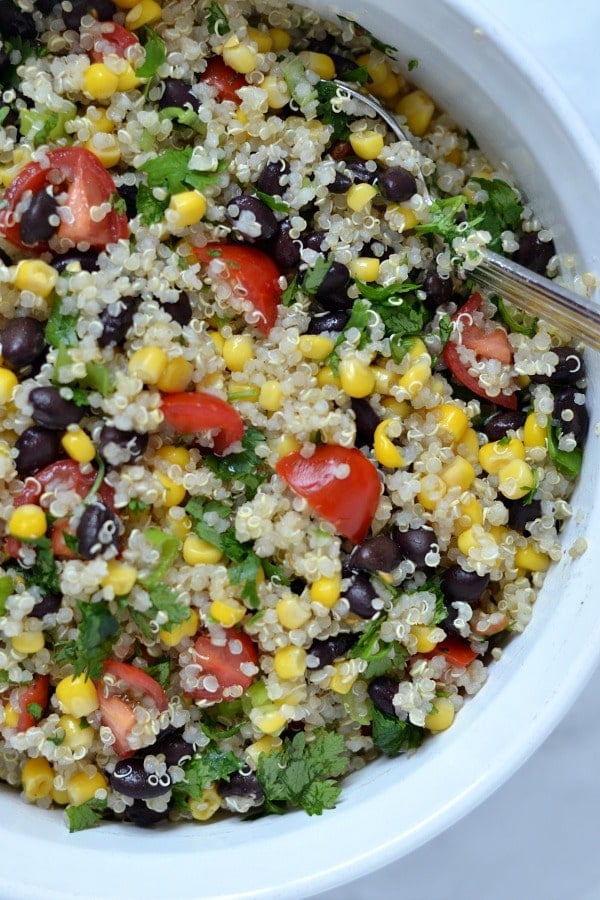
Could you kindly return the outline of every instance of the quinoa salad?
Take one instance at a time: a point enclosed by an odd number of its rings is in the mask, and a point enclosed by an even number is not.
[[[0,779],[33,805],[63,809],[72,832],[114,819],[140,826],[301,809],[316,815],[337,805],[344,776],[378,757],[410,754],[453,724],[464,702],[482,687],[505,642],[528,626],[547,569],[566,552],[560,540],[588,429],[582,347],[496,296],[475,292],[468,278],[486,246],[552,278],[560,273],[554,241],[507,172],[484,157],[475,139],[412,83],[428,60],[395,59],[394,50],[345,17],[324,23],[311,9],[263,0],[60,0],[11,0],[2,4],[0,53]],[[411,139],[399,142],[375,115],[332,79],[361,86],[397,115]]]

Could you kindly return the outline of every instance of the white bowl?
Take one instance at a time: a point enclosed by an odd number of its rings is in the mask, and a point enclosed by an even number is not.
[[[527,631],[510,644],[501,661],[491,666],[489,682],[464,708],[452,729],[427,743],[414,757],[379,761],[347,781],[338,809],[317,818],[298,813],[246,823],[234,819],[204,826],[193,825],[152,832],[109,824],[69,836],[60,814],[26,806],[8,790],[0,798],[0,844],[5,862],[0,873],[0,896],[12,900],[49,900],[66,896],[137,900],[306,897],[350,880],[410,852],[456,821],[497,788],[544,740],[580,691],[600,656],[600,618],[596,611],[594,544],[600,534],[600,484],[596,475],[599,459],[598,437],[592,423],[580,481],[573,500],[576,512],[562,534],[565,549],[584,536],[591,548],[581,559],[571,560],[568,554],[550,571]],[[335,6],[399,49],[401,59],[419,58],[415,79],[476,136],[482,147],[495,161],[507,160],[546,225],[555,228],[559,250],[576,253],[582,270],[600,271],[596,225],[600,219],[600,158],[588,135],[548,78],[517,44],[470,0],[371,0],[358,4],[343,0]],[[590,418],[594,424],[599,418],[598,357],[588,355]],[[308,0],[325,14],[332,8],[328,3]]]

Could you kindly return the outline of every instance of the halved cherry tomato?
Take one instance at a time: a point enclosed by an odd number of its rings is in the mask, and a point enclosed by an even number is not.
[[[356,448],[348,448],[337,445],[319,445],[311,457],[306,458],[298,450],[282,458],[275,466],[276,470],[294,492],[307,500],[312,509],[336,527],[339,533],[357,543],[366,536],[377,508],[381,491],[381,484],[376,470],[372,463]],[[339,474],[340,469],[347,471],[347,475]]]
[[[429,657],[439,655],[443,655],[451,666],[465,667],[471,664],[477,657],[477,653],[472,649],[467,641],[453,635],[448,635],[445,639],[436,646],[435,650],[423,655]]]
[[[200,80],[216,89],[218,102],[227,100],[239,104],[240,98],[237,93],[239,89],[248,85],[246,78],[227,65],[220,56],[213,56],[208,59],[206,67],[204,71],[200,76]]]
[[[17,732],[22,732],[38,723],[40,716],[36,717],[30,712],[29,707],[33,704],[41,708],[43,714],[47,708],[49,691],[49,675],[37,675],[29,685],[20,690],[18,697],[18,709],[20,713],[16,728]]]
[[[135,34],[115,22],[100,22],[93,26],[92,33],[94,43],[89,55],[93,62],[101,62],[107,54],[115,54],[121,58],[125,58],[130,47],[140,44]]]
[[[282,290],[279,284],[280,273],[273,261],[262,251],[253,246],[222,243],[212,243],[204,247],[193,247],[197,259],[206,266],[215,259],[221,260],[225,265],[222,271],[216,276],[216,280],[226,281],[233,293],[229,303],[234,310],[245,301],[250,301],[258,316],[246,315],[247,321],[267,336],[276,321],[278,306],[281,301]]]
[[[116,193],[116,187],[111,176],[93,153],[82,147],[64,147],[47,152],[48,166],[35,162],[26,165],[9,185],[4,195],[4,206],[0,213],[0,231],[9,242],[20,248],[42,252],[48,249],[47,242],[39,242],[34,245],[26,245],[21,241],[20,223],[14,221],[15,210],[26,192],[36,193],[51,184],[57,193],[67,192],[63,205],[72,213],[68,221],[62,219],[56,234],[58,238],[71,241],[74,245],[83,242],[100,249],[129,235],[127,216],[113,208],[99,221],[93,220],[91,210],[111,201],[112,196]]]
[[[510,409],[517,409],[517,393],[509,394],[501,393],[496,396],[489,396],[481,386],[477,378],[469,374],[468,367],[461,360],[457,348],[459,344],[473,351],[477,357],[499,360],[503,364],[510,365],[513,359],[512,350],[506,333],[503,328],[490,324],[489,330],[485,330],[474,323],[473,317],[481,308],[482,296],[475,292],[464,305],[454,314],[453,321],[460,321],[462,327],[458,343],[452,340],[448,341],[443,351],[443,358],[454,377],[474,394]]]
[[[227,402],[211,394],[203,392],[180,392],[162,395],[161,408],[165,419],[179,434],[187,434],[195,432],[215,432],[213,436],[213,449],[218,455],[222,455],[230,445],[240,440],[244,433],[244,423],[238,412]]]
[[[257,648],[249,636],[234,629],[224,629],[226,637],[225,643],[214,643],[209,634],[202,634],[197,637],[194,644],[194,652],[195,660],[204,675],[213,677],[217,682],[216,690],[211,690],[200,686],[191,691],[186,691],[187,696],[199,701],[209,701],[214,703],[236,699],[240,691],[231,692],[231,688],[238,687],[245,691],[253,681],[255,674],[249,674],[241,668],[249,665],[256,666],[258,659]]]
[[[166,711],[168,704],[168,697],[158,683],[148,674],[135,666],[116,660],[105,660],[104,665],[104,676],[95,683],[102,723],[110,728],[115,737],[114,750],[121,759],[135,754],[128,741],[132,730],[136,722],[134,707],[143,702],[146,707],[149,700],[158,712]]]

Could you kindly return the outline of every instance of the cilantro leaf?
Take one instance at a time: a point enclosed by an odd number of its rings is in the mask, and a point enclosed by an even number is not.
[[[256,428],[249,427],[245,431],[242,440],[243,450],[239,453],[218,457],[208,453],[203,462],[224,482],[240,481],[244,486],[246,495],[250,501],[255,495],[259,485],[268,479],[270,474],[262,458],[256,454],[255,448],[265,442],[264,434]]]
[[[64,314],[61,308],[61,298],[57,296],[54,301],[52,306],[50,315],[46,323],[45,330],[45,339],[54,349],[77,346],[78,338],[76,327],[77,325],[78,315]]]
[[[107,800],[92,798],[82,804],[75,806],[71,805],[67,806],[65,810],[68,820],[70,833],[72,833],[93,827],[101,821],[107,809]]]
[[[18,66],[30,56],[35,56],[40,58],[48,54],[48,49],[37,42],[33,43],[23,39],[18,35],[14,35],[9,38],[5,38],[3,42],[3,49],[5,54],[12,59],[12,55],[15,51],[19,56],[19,62],[4,65],[0,71],[0,85],[5,88],[11,88],[18,89],[22,86],[17,71]]]
[[[77,606],[81,616],[78,638],[56,644],[55,659],[58,663],[71,663],[76,676],[86,673],[89,678],[96,679],[102,676],[104,661],[111,655],[113,647],[121,632],[121,628],[118,621],[112,614],[106,601],[100,601],[95,603],[78,601]]]
[[[501,233],[507,230],[514,230],[518,227],[523,210],[523,206],[515,190],[503,180],[499,179],[472,178],[488,195],[487,200],[482,203],[477,203],[469,206],[467,210],[469,221],[480,229],[490,232],[492,239],[488,245],[491,250],[502,251]]]
[[[317,116],[323,123],[332,127],[332,132],[331,139],[335,141],[346,141],[350,135],[349,118],[347,114],[334,108],[332,101],[338,97],[339,88],[337,84],[333,82],[324,80],[320,80],[315,87],[319,102],[317,108]]]
[[[152,571],[151,575],[147,576],[142,582],[145,587],[151,587],[160,583],[171,566],[178,554],[179,550],[179,541],[177,537],[156,527],[152,527],[147,529],[144,533],[145,538],[153,547],[159,551],[159,557],[158,562]]]
[[[580,447],[576,447],[573,451],[564,451],[559,448],[559,440],[562,433],[562,427],[549,423],[547,431],[547,445],[549,458],[559,472],[568,478],[576,478],[579,474],[581,470],[583,459],[583,453]]]
[[[168,657],[158,660],[154,665],[148,667],[147,673],[156,680],[164,690],[169,684],[171,673],[171,661]]]
[[[36,722],[40,720],[43,714],[43,708],[38,703],[32,702],[27,705],[27,711],[32,717]]]
[[[175,590],[164,584],[158,584],[148,588],[148,593],[151,604],[151,609],[148,613],[152,619],[160,612],[164,613],[167,617],[168,621],[161,626],[164,630],[169,631],[186,621],[190,615],[190,608],[179,601],[179,596]]]
[[[212,0],[208,7],[207,14],[207,25],[210,33],[221,36],[230,31],[230,26],[227,18],[224,12],[216,1]]]
[[[421,335],[426,324],[432,318],[423,300],[418,299],[416,292],[420,286],[409,282],[397,283],[387,286],[371,285],[357,280],[356,284],[362,294],[369,302],[371,307],[381,318],[387,334],[391,339],[390,348],[394,359],[398,362],[402,360],[409,347],[406,342]]]
[[[169,204],[169,198],[159,199],[155,197],[152,189],[143,183],[139,185],[136,197],[136,209],[143,225],[147,227],[162,221],[165,211]]]
[[[166,58],[166,43],[158,33],[148,26],[145,26],[143,36],[144,37],[143,44],[145,52],[145,57],[144,61],[135,71],[136,77],[144,79],[150,79],[155,76],[159,68],[164,62]]]
[[[285,213],[289,212],[290,208],[288,204],[280,199],[276,199],[273,195],[264,192],[254,188],[255,195],[271,210]]]
[[[21,574],[27,587],[38,586],[43,593],[61,594],[58,566],[51,548],[50,539],[42,538],[36,542],[36,557],[33,565],[27,568],[16,564],[15,569]]]
[[[184,808],[188,800],[200,800],[205,789],[212,781],[229,780],[229,775],[242,769],[243,761],[230,751],[221,751],[214,744],[209,744],[202,752],[195,755],[189,761],[184,764],[185,779],[173,785],[173,796],[176,808]]]
[[[191,146],[181,149],[169,148],[140,166],[140,170],[147,174],[147,183],[149,188],[166,188],[170,194],[178,193],[185,189],[193,149]]]
[[[281,295],[281,302],[284,307],[289,307],[295,302],[297,295],[299,286],[297,274],[293,278]]]
[[[197,114],[190,106],[182,107],[171,106],[161,109],[159,115],[160,119],[169,119],[184,127],[188,127],[199,134],[204,134],[206,130],[205,126],[202,122]]]
[[[414,229],[417,234],[435,234],[443,238],[446,242],[450,243],[460,234],[456,220],[457,215],[464,209],[467,201],[466,196],[458,195],[452,197],[434,200],[428,208],[429,217],[428,222],[417,224]]]
[[[5,575],[0,575],[0,616],[4,615],[6,610],[6,602],[9,596],[13,593],[14,587],[12,577],[7,574]]]
[[[357,349],[361,349],[368,345],[370,340],[369,327],[371,316],[370,305],[360,298],[354,301],[351,311],[350,318],[342,331],[337,338],[332,351],[326,361],[331,365],[334,374],[338,374],[340,360],[337,350],[344,342],[348,333],[351,329],[355,329],[359,331],[359,340],[357,345]]]
[[[313,267],[308,269],[305,273],[302,282],[302,290],[309,294],[313,295],[317,292],[333,263],[331,259],[328,260],[322,257],[318,257]]]
[[[372,724],[372,735],[374,745],[384,753],[391,757],[395,756],[410,749],[415,749],[420,746],[424,738],[424,729],[414,725],[408,721],[402,721],[393,716],[389,716],[373,705]]]
[[[367,680],[394,672],[403,672],[408,654],[405,648],[397,642],[385,642],[380,639],[381,626],[387,618],[386,614],[370,621],[365,630],[348,654],[349,658],[357,658],[364,659],[368,664],[363,676]]]
[[[132,498],[128,503],[126,508],[130,513],[136,514],[148,511],[151,507],[151,505],[143,501],[138,498]]]

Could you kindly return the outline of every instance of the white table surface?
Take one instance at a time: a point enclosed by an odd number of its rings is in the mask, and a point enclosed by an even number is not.
[[[407,857],[353,883],[320,895],[321,900],[516,900],[600,900],[600,782],[598,763],[600,752],[600,669],[562,723],[527,763],[487,801],[439,837]],[[600,143],[600,3],[596,0],[479,0],[480,4],[517,35],[524,46],[544,64]]]

